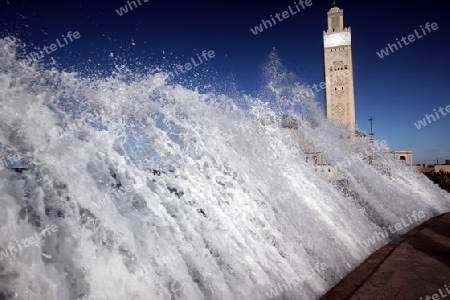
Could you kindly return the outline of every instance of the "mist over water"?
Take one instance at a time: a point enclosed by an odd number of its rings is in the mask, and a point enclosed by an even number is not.
[[[17,42],[3,38],[0,42],[0,142],[3,161],[13,152],[28,162],[29,171],[18,173],[5,167],[0,169],[0,298],[11,299],[190,299],[316,299],[359,264],[371,253],[388,241],[379,241],[368,246],[363,243],[382,227],[395,224],[415,211],[422,211],[427,219],[450,210],[450,197],[411,168],[396,161],[390,154],[378,151],[373,155],[377,167],[358,160],[342,164],[370,147],[368,140],[339,138],[346,134],[324,118],[314,99],[302,98],[300,92],[305,85],[293,81],[273,53],[266,69],[268,83],[258,97],[243,95],[231,97],[216,91],[202,92],[166,82],[167,73],[139,74],[121,70],[107,78],[88,77],[60,71],[50,66],[29,65],[16,58]],[[313,145],[339,170],[344,181],[332,181],[305,159],[305,145]],[[281,116],[287,113],[298,120],[298,129],[281,128]],[[41,239],[27,246],[20,241],[42,235]],[[417,223],[399,231],[396,235],[410,231]],[[57,232],[42,231],[52,225],[57,226]]]

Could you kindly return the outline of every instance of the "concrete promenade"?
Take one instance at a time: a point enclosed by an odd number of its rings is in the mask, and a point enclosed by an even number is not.
[[[450,299],[450,213],[448,213],[431,219],[376,251],[357,268],[320,299],[327,300],[341,300],[345,299],[360,300],[366,299],[375,300],[393,299],[418,300],[433,300]]]

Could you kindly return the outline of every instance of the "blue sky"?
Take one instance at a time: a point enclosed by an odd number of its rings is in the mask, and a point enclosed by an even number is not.
[[[0,7],[0,36],[12,35],[20,38],[31,47],[47,47],[69,31],[80,33],[80,38],[45,56],[44,60],[54,58],[64,70],[94,70],[107,73],[113,69],[117,58],[136,68],[168,67],[178,63],[184,64],[203,50],[213,50],[216,56],[195,70],[213,83],[222,85],[231,78],[239,90],[249,94],[257,94],[263,83],[262,67],[267,61],[270,52],[274,46],[285,66],[307,85],[318,84],[323,80],[323,50],[322,33],[326,28],[326,14],[331,6],[331,1],[312,1],[312,5],[256,35],[249,30],[276,13],[281,13],[294,5],[294,1],[279,0],[247,4],[227,1],[213,2],[201,0],[194,3],[183,1],[147,1],[120,17],[116,11],[128,1],[60,1],[48,3],[18,0],[2,0]],[[441,0],[423,1],[338,1],[337,5],[344,9],[344,24],[352,28],[352,39],[357,123],[360,129],[369,131],[368,117],[374,117],[374,132],[377,139],[386,139],[393,150],[413,150],[415,163],[433,163],[437,159],[450,159],[450,114],[418,130],[413,124],[435,110],[450,105],[450,99],[447,92],[448,64],[446,59],[450,53],[447,45],[449,25],[445,12],[448,5]],[[428,22],[436,22],[440,28],[381,59],[376,53],[402,37],[412,34]],[[318,99],[323,107],[323,93],[319,93]]]

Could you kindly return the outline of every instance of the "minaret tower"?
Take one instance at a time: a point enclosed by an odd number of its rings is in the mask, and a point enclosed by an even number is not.
[[[327,118],[336,120],[338,124],[346,126],[354,133],[355,131],[355,112],[354,93],[353,70],[351,44],[351,32],[350,27],[344,27],[343,16],[343,9],[337,8],[335,0],[332,3],[333,7],[327,12],[328,22],[328,30],[323,32],[324,50],[324,73],[326,86],[325,95],[325,110]]]

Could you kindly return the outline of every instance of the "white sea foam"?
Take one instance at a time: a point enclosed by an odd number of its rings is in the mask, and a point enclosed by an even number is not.
[[[16,59],[16,42],[4,38],[0,43],[0,141],[3,153],[18,153],[30,161],[29,170],[19,174],[5,168],[0,171],[0,251],[5,250],[12,243],[34,235],[48,224],[58,225],[58,232],[0,262],[0,294],[6,298],[29,299],[215,299],[267,299],[269,290],[298,278],[296,286],[282,289],[277,297],[285,299],[316,299],[382,244],[366,246],[362,243],[385,225],[396,223],[414,210],[424,212],[428,218],[450,210],[449,197],[421,175],[391,158],[386,152],[377,154],[377,163],[391,166],[387,175],[360,160],[339,169],[349,184],[333,184],[304,159],[305,155],[297,140],[309,141],[335,165],[369,145],[363,140],[354,142],[338,138],[340,132],[325,120],[313,101],[298,96],[305,85],[292,83],[274,56],[267,69],[269,80],[268,89],[258,98],[243,95],[232,98],[218,93],[205,93],[161,82],[167,74],[138,74],[125,78],[121,72],[108,78],[87,78],[49,68],[39,69]],[[289,130],[281,128],[279,118],[286,111],[300,120],[298,129]],[[301,118],[299,112],[309,115],[309,119]],[[317,126],[308,125],[312,119]]]

